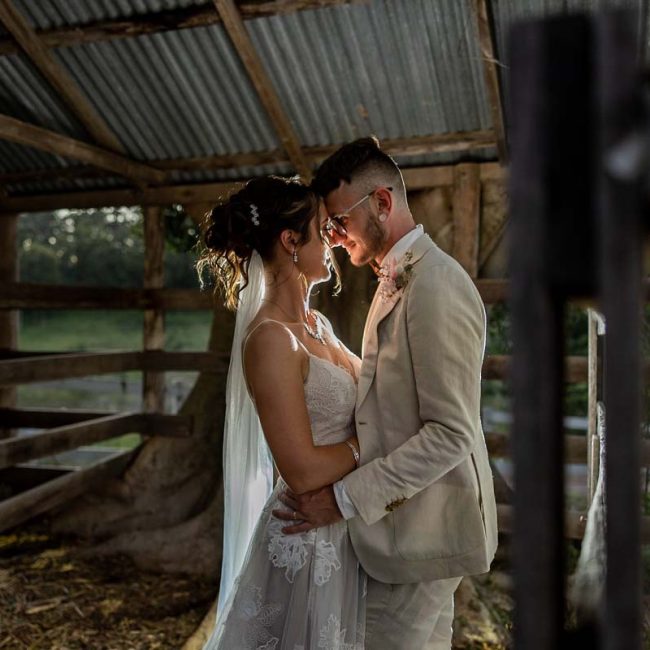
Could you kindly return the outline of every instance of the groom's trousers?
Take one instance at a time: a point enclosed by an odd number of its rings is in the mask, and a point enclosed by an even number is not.
[[[426,582],[403,584],[385,584],[368,577],[365,650],[450,650],[451,646],[453,614],[453,595],[461,581],[461,577]]]

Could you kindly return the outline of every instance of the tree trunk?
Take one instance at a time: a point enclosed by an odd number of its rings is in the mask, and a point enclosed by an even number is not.
[[[95,543],[87,553],[122,553],[131,557],[138,566],[149,570],[183,572],[217,578],[221,559],[221,533],[223,524],[222,437],[225,408],[225,374],[201,373],[180,412],[193,417],[194,424],[193,435],[186,439],[150,438],[145,441],[138,455],[121,479],[106,484],[95,493],[85,495],[57,513],[53,521],[53,531],[83,536]],[[208,350],[219,352],[230,351],[234,317],[222,308],[216,308]]]

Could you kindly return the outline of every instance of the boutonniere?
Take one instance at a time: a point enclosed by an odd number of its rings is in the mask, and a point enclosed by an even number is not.
[[[411,262],[413,255],[409,250],[398,262],[393,258],[386,267],[381,269],[379,273],[379,293],[380,297],[384,302],[390,299],[397,293],[402,291],[408,283],[413,273],[413,266]]]

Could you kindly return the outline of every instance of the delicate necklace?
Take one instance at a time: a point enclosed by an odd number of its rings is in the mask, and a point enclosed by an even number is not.
[[[307,334],[312,338],[318,341],[323,345],[327,345],[323,335],[323,330],[321,321],[315,316],[311,310],[307,313],[307,317],[311,316],[314,321],[314,327],[310,326],[307,321],[300,319]],[[291,320],[295,317],[289,313],[279,304],[268,299],[263,299],[263,302],[267,302],[275,306],[286,316]]]
[[[322,324],[319,318],[310,311],[308,315],[311,315],[314,321],[315,327],[313,328],[305,321],[303,321],[303,325],[307,334],[311,337],[318,341],[323,345],[327,345],[322,333]]]

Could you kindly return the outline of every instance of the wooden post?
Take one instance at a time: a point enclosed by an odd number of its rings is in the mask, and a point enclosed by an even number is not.
[[[599,473],[600,446],[598,428],[598,402],[603,400],[602,391],[601,374],[602,360],[599,353],[601,347],[600,342],[604,332],[604,321],[598,313],[590,309],[588,313],[588,416],[587,443],[588,487],[588,509],[592,501],[596,489]]]
[[[147,207],[143,209],[144,215],[145,256],[144,263],[144,289],[162,288],[164,284],[164,248],[165,232],[163,218],[160,207]],[[143,409],[147,412],[164,412],[165,381],[163,372],[146,371],[143,376]],[[143,327],[143,347],[145,351],[152,350],[162,350],[164,346],[164,311],[160,309],[144,310]]]
[[[17,233],[18,215],[0,215],[0,283],[16,282],[18,278],[18,264]],[[18,342],[18,324],[19,312],[15,310],[0,310],[0,350],[16,350]],[[17,391],[15,386],[0,388],[0,407],[15,407],[17,398]],[[2,428],[0,423],[0,438],[10,437],[13,433],[11,429]]]
[[[585,646],[564,645],[564,490],[562,405],[563,401],[562,340],[564,305],[571,296],[594,294],[595,280],[592,197],[593,183],[591,145],[592,140],[590,59],[592,43],[589,20],[583,16],[574,16],[519,24],[512,30],[510,67],[512,96],[511,181],[511,293],[514,353],[511,372],[514,402],[513,442],[515,469],[515,530],[513,549],[515,577],[515,648],[534,650]]]
[[[476,277],[478,272],[480,204],[481,187],[480,182],[480,172],[478,164],[472,163],[465,163],[454,166],[453,215],[454,236],[452,256],[459,262],[472,278]]]
[[[635,19],[632,12],[599,16],[596,25],[599,43],[595,67],[598,80],[597,117],[600,133],[596,158],[603,161],[599,176],[598,215],[599,219],[601,303],[607,329],[604,362],[605,429],[607,442],[605,458],[606,528],[607,565],[602,649],[607,650],[639,650],[642,646],[642,601],[640,448],[641,396],[641,320],[643,224],[646,217],[641,185],[647,172],[647,162],[639,169],[620,167],[630,157],[620,150],[638,144],[647,150],[645,136],[638,133],[638,116],[643,114],[646,120],[637,48]]]
[[[216,200],[212,202],[187,203],[182,205],[187,215],[193,220],[196,225],[200,227],[204,219],[207,212],[208,212],[216,205],[217,201]]]

